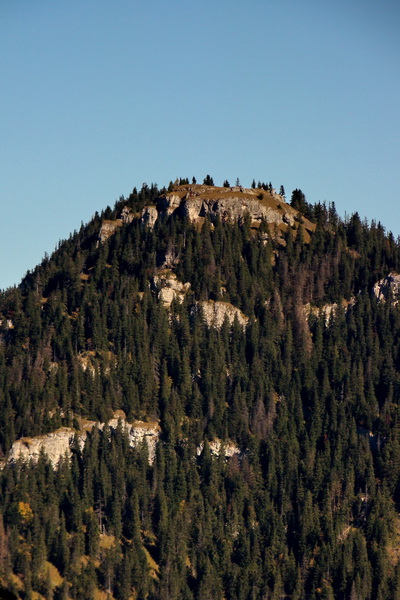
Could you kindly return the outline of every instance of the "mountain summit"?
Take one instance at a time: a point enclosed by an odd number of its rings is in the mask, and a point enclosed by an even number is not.
[[[182,180],[162,189],[145,185],[92,219],[24,278],[20,286],[0,294],[0,588],[21,599],[209,600],[398,599],[400,595],[400,316],[399,299],[400,244],[379,224],[362,222],[357,213],[343,221],[333,205],[309,204],[301,190],[294,190],[289,203],[269,185],[215,187],[208,178],[202,185]]]
[[[287,232],[290,226],[295,232],[302,223],[307,241],[309,241],[309,232],[315,231],[315,224],[306,219],[300,212],[285,202],[284,196],[277,194],[274,189],[232,187],[228,186],[222,187],[194,184],[185,184],[177,186],[169,192],[162,193],[156,200],[155,204],[145,206],[142,210],[141,221],[151,227],[158,221],[164,222],[173,215],[188,218],[190,222],[201,226],[206,218],[213,224],[217,221],[235,223],[241,223],[247,217],[250,221],[251,227],[256,229],[260,227],[262,223],[267,223],[274,236],[283,240],[283,234]],[[100,233],[100,240],[103,241],[116,230],[116,228],[124,223],[129,223],[135,217],[125,205],[122,209],[118,219],[114,221],[104,221]]]

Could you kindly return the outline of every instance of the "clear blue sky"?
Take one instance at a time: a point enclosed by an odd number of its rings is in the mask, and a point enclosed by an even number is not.
[[[380,220],[386,228],[400,235],[400,5],[398,0],[275,0],[55,0],[0,0],[0,171],[1,245],[0,289],[20,282],[21,277],[84,221],[145,181],[161,186],[178,177],[203,178],[209,172],[217,185],[226,178],[249,186],[253,178],[272,182],[275,187],[284,184],[288,197],[295,187],[301,188],[309,201],[334,201],[341,215],[358,211],[363,218]]]

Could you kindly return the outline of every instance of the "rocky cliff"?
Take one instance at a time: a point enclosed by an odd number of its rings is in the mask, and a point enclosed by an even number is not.
[[[157,293],[158,297],[166,308],[169,308],[174,299],[177,299],[181,304],[183,301],[185,296],[190,289],[191,285],[189,282],[184,283],[178,280],[176,274],[169,269],[163,269],[158,271],[156,275],[153,278],[152,283]]]
[[[196,310],[200,309],[208,326],[213,326],[220,329],[226,317],[231,326],[236,318],[241,327],[245,328],[249,320],[247,316],[239,309],[231,304],[231,303],[219,301],[208,300],[198,302],[195,309]]]
[[[42,453],[46,455],[55,468],[61,458],[70,458],[72,454],[71,447],[75,437],[81,450],[83,449],[87,436],[96,426],[102,431],[106,424],[81,419],[81,426],[80,430],[68,427],[64,427],[44,435],[20,439],[14,442],[7,458],[7,462],[14,462],[20,459],[36,463]],[[143,441],[147,444],[150,464],[154,463],[156,448],[160,435],[160,425],[156,422],[148,422],[136,421],[132,423],[127,422],[122,411],[117,411],[113,418],[107,423],[110,429],[115,429],[120,425],[128,436],[131,448],[139,446]],[[211,455],[217,457],[222,453],[226,459],[241,454],[239,446],[231,441],[223,442],[217,438],[209,442]],[[202,453],[204,446],[204,441],[197,448],[198,457]]]
[[[29,461],[37,462],[41,453],[47,455],[53,465],[56,466],[62,456],[71,457],[71,444],[75,435],[82,450],[88,433],[96,426],[101,430],[105,427],[105,423],[97,423],[93,421],[89,421],[81,420],[81,426],[79,431],[73,428],[65,427],[44,435],[27,438],[22,438],[14,442],[8,456],[9,462],[18,460],[20,458]],[[148,423],[140,421],[136,421],[132,423],[127,422],[123,411],[118,411],[108,423],[109,429],[116,429],[120,423],[122,427],[129,437],[130,446],[135,447],[144,441],[147,443],[150,463],[154,461],[156,446],[160,433],[160,428],[157,422]]]
[[[274,191],[240,187],[220,187],[194,184],[177,186],[174,190],[159,197],[156,204],[145,206],[139,214],[133,213],[129,207],[124,207],[116,220],[104,220],[99,231],[98,244],[104,243],[120,227],[131,222],[135,217],[139,217],[142,224],[152,229],[158,220],[166,221],[175,212],[187,217],[191,222],[201,225],[207,217],[212,223],[219,219],[224,222],[230,222],[241,221],[246,217],[250,218],[251,227],[256,229],[264,222],[268,224],[272,235],[278,238],[291,227],[295,233],[302,224],[305,242],[309,241],[311,232],[315,230],[315,225],[305,218],[296,210],[285,202],[285,198]]]
[[[218,218],[222,221],[233,222],[243,220],[247,215],[250,219],[252,227],[258,228],[264,220],[272,227],[277,235],[291,227],[296,230],[302,222],[305,232],[305,241],[309,240],[309,232],[315,231],[315,225],[306,219],[285,202],[284,198],[275,192],[258,189],[238,187],[218,187],[202,185],[184,185],[176,188],[170,193],[161,196],[157,205],[158,218],[165,219],[175,212],[181,212],[191,221],[201,223],[205,218],[209,218],[212,222]]]
[[[104,220],[101,226],[99,233],[98,240],[98,244],[103,244],[110,236],[114,234],[118,227],[122,226],[122,222],[119,218],[118,220]]]
[[[383,303],[391,298],[395,305],[399,304],[400,284],[400,274],[393,272],[391,272],[384,278],[379,281],[374,285],[373,292],[378,301]]]
[[[114,234],[117,228],[132,222],[135,215],[131,211],[130,207],[124,207],[121,211],[118,219],[114,220],[104,220],[101,225],[98,237],[98,244],[104,243],[110,236]]]
[[[219,457],[222,453],[225,458],[230,458],[236,455],[239,456],[241,455],[241,451],[238,445],[231,441],[222,442],[220,439],[216,438],[216,439],[210,441],[209,444],[210,452],[212,456]],[[197,455],[200,456],[204,448],[204,442],[200,442],[202,443],[197,447]]]
[[[19,439],[13,444],[8,456],[8,461],[10,462],[22,459],[27,461],[31,460],[36,463],[42,452],[47,455],[54,467],[62,456],[71,456],[70,445],[76,432],[73,428],[63,427],[53,432],[39,436]],[[86,437],[86,432],[77,435],[82,448]]]
[[[338,310],[339,306],[346,312],[352,306],[356,303],[356,297],[354,296],[348,300],[343,299],[338,303],[327,303],[321,306],[316,306],[310,303],[305,304],[303,308],[304,315],[308,318],[310,314],[316,317],[323,318],[327,326],[335,316]]]

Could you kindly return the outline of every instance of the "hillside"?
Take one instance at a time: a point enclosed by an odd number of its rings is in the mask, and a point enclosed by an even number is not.
[[[300,190],[293,192],[290,204],[270,186],[253,187],[204,185],[181,180],[165,189],[145,185],[103,212],[65,241],[15,288],[0,294],[0,587],[20,598],[137,600],[372,599],[397,600],[400,596],[400,412],[400,314],[399,303],[400,244],[379,224],[362,222],[357,214],[344,221],[337,215],[334,205],[309,204]]]

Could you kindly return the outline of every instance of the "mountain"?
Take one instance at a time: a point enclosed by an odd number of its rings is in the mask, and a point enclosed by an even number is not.
[[[0,592],[17,598],[198,600],[313,599],[398,599],[400,595],[400,328],[399,295],[400,245],[380,224],[362,222],[357,213],[343,221],[333,205],[309,204],[301,190],[294,190],[289,203],[269,185],[216,187],[209,176],[202,185],[183,179],[162,189],[145,185],[92,219],[24,278],[20,285],[0,294]]]

